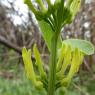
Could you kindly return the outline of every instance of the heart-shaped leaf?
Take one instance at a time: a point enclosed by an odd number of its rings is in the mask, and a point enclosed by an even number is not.
[[[67,39],[69,40],[65,40],[64,39],[63,44],[71,45],[73,51],[74,50],[76,49],[74,48],[77,48],[85,54],[88,55],[92,55],[94,52],[94,46],[89,42],[85,40],[75,39]]]

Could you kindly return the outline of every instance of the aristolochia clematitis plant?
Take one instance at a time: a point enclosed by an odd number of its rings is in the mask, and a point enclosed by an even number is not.
[[[37,4],[38,5],[38,9],[34,6],[32,1],[30,0],[25,0],[25,3],[34,14],[38,22],[38,23],[43,35],[43,37],[47,45],[50,55],[49,70],[48,75],[45,71],[43,67],[44,62],[42,60],[39,52],[36,45],[34,45],[33,50],[36,62],[35,63],[38,67],[39,74],[36,74],[34,70],[33,65],[31,58],[32,53],[31,50],[26,50],[25,46],[22,51],[22,55],[25,67],[26,74],[29,79],[30,79],[32,83],[37,89],[41,89],[43,88],[47,91],[47,95],[54,95],[56,90],[61,87],[67,87],[74,75],[78,72],[79,68],[83,61],[84,56],[86,55],[90,55],[94,53],[94,48],[92,44],[86,41],[77,39],[70,39],[62,41],[60,37],[60,33],[62,28],[67,24],[70,24],[74,18],[77,12],[79,11],[81,3],[81,0],[55,0],[54,4],[51,3],[51,0],[34,0]]]

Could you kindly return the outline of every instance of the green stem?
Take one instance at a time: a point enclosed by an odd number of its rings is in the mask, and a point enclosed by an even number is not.
[[[36,1],[40,6],[42,11],[45,12],[46,12],[46,9],[44,5],[42,0],[36,0]]]
[[[24,3],[27,4],[30,9],[31,9],[34,14],[37,14],[37,11],[33,5],[31,1],[32,0],[24,0]]]
[[[49,78],[48,91],[48,95],[54,95],[55,88],[56,74],[56,60],[57,62],[56,58],[57,60],[56,54],[57,56],[56,52],[57,54],[57,44],[58,36],[56,32],[55,32],[52,38],[51,43],[51,55],[50,59],[51,57],[50,65]]]
[[[49,8],[51,5],[51,1],[50,0],[46,0],[48,4]]]

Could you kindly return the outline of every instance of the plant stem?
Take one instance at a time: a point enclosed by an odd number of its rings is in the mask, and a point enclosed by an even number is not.
[[[49,78],[48,90],[48,94],[46,95],[54,95],[55,88],[56,74],[56,60],[57,58],[56,57],[57,53],[56,55],[57,51],[57,44],[58,36],[56,32],[55,32],[52,38],[51,43],[51,55],[50,59],[51,57],[50,61],[50,65]]]
[[[46,0],[48,4],[49,8],[51,5],[51,1],[50,0]]]

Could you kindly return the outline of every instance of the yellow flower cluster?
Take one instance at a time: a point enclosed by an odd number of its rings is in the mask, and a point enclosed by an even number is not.
[[[59,52],[58,57],[57,65],[56,70],[56,80],[57,80],[56,84],[56,88],[60,87],[61,86],[67,86],[70,82],[74,75],[78,72],[79,68],[82,63],[84,55],[78,48],[72,49],[73,48],[69,45],[63,44]],[[32,63],[31,56],[32,54],[30,49],[27,51],[25,47],[24,47],[22,51],[22,55],[24,63],[26,73],[27,77],[31,80],[32,84],[37,88],[46,88],[47,90],[47,77],[46,73],[43,68],[43,62],[41,58],[40,54],[36,46],[37,45],[34,45],[33,50],[36,62],[35,62],[38,67],[39,73],[40,75],[39,76],[35,74],[33,66],[33,61]]]
[[[82,63],[84,56],[83,52],[81,52],[78,48],[72,49],[73,48],[69,45],[63,44],[60,50],[58,56],[59,54],[58,61],[56,69],[56,73],[57,83],[56,85],[59,87],[60,86],[67,86],[70,82],[74,75],[78,72],[79,68]]]

